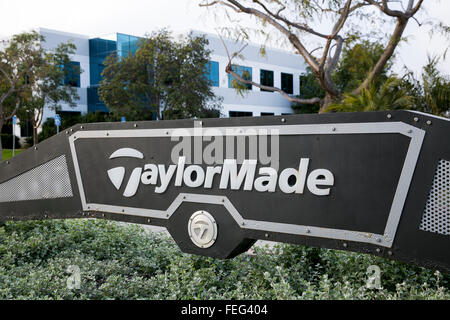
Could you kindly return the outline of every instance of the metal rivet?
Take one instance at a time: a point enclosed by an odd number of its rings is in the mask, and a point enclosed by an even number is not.
[[[169,133],[169,131],[166,131],[166,135],[170,134]]]
[[[122,209],[122,213],[126,212],[124,211],[126,210]]]
[[[6,164],[9,164],[9,161],[6,161]]]
[[[68,132],[70,131],[65,131],[66,134],[70,133]]]
[[[80,129],[84,129],[84,126],[80,126]]]
[[[225,199],[222,199],[222,202],[225,202]]]
[[[166,213],[166,217],[169,217],[171,215],[167,214]]]
[[[283,118],[282,117],[281,122],[285,123],[283,122],[286,122],[286,120],[287,119]]]
[[[106,136],[109,136],[109,133],[106,133]]]
[[[427,125],[431,125],[432,124],[431,120],[427,120],[426,123]]]
[[[392,118],[392,115],[391,114],[387,114],[387,118],[390,119]]]
[[[414,117],[413,121],[414,120],[416,122],[420,121],[419,120],[419,118],[418,117]]]
[[[334,127],[330,130],[335,131],[336,131],[336,128]]]
[[[183,199],[186,199],[186,196],[183,196]]]
[[[269,234],[266,233],[265,236],[267,239],[269,236]]]
[[[151,219],[147,219],[147,222],[150,223],[151,221]]]
[[[412,133],[412,130],[410,129],[406,132],[410,134]]]
[[[198,122],[199,125],[203,125],[203,122],[201,121]]]
[[[382,252],[381,251],[380,248],[377,248],[376,251],[378,253]]]
[[[242,222],[242,226],[246,225],[245,224],[245,222]]]
[[[38,149],[36,145],[34,148],[34,150],[37,150]]]
[[[379,244],[380,242],[381,244],[382,240],[381,238],[377,238],[376,240]]]
[[[136,128],[138,125],[136,124],[132,125]]]
[[[102,217],[105,217],[105,214],[103,212]]]
[[[346,248],[347,248],[348,244],[347,246],[347,243],[343,243],[343,247]]]
[[[392,251],[388,251],[388,255],[391,256],[392,256],[393,252],[392,254]]]
[[[48,215],[46,214],[45,213],[44,218],[48,218]]]
[[[312,230],[308,229],[307,228],[306,233],[310,234],[308,233],[311,233],[311,231]]]

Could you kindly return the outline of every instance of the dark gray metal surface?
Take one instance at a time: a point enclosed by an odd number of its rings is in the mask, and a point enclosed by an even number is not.
[[[6,202],[0,202],[0,220],[11,220],[94,217],[166,227],[181,249],[186,252],[222,258],[230,258],[246,250],[258,239],[362,252],[450,271],[450,239],[448,235],[421,230],[420,226],[436,170],[440,160],[450,161],[450,122],[446,119],[405,111],[387,112],[326,114],[224,119],[202,119],[203,129],[219,127],[301,126],[313,128],[330,125],[330,132],[325,134],[304,133],[280,135],[280,171],[285,168],[298,168],[300,158],[310,158],[309,171],[320,168],[327,168],[333,173],[335,181],[329,196],[316,196],[307,191],[302,194],[286,194],[277,189],[273,193],[239,190],[219,189],[219,179],[215,179],[211,189],[174,186],[174,177],[165,193],[154,193],[154,186],[140,184],[134,197],[123,197],[123,191],[132,171],[147,164],[172,164],[170,153],[176,142],[167,137],[153,136],[112,137],[125,129],[140,133],[144,129],[160,129],[193,128],[194,120],[86,124],[77,125],[0,165],[0,185],[63,155],[66,159],[72,193],[72,197]],[[187,227],[190,215],[199,209],[209,212],[217,222],[218,236],[215,244],[205,250],[195,246],[189,238]],[[402,132],[340,133],[347,124],[351,127],[366,130],[372,124],[389,127],[396,123]],[[132,148],[143,152],[144,159],[109,159],[110,155],[119,148]],[[109,180],[107,170],[119,166],[126,168],[124,182],[118,191]],[[112,133],[103,137],[89,138],[91,132]],[[418,147],[417,157],[411,156],[413,147]],[[410,179],[405,179],[408,167],[412,174]],[[395,220],[395,207],[399,207],[397,224]],[[75,167],[79,167],[80,175],[78,180]],[[446,207],[443,214],[449,214],[450,208]],[[443,196],[449,196],[447,187]],[[69,142],[72,138],[73,144],[72,151]]]

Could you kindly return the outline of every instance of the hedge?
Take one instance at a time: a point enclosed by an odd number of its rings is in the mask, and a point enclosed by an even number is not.
[[[11,134],[0,134],[1,142],[2,144],[2,148],[7,149],[12,149],[13,147],[13,135]],[[21,147],[19,138],[16,135],[15,138],[15,147],[16,149],[20,149]]]
[[[64,220],[60,221],[9,222],[0,227],[0,299],[450,299],[450,275],[368,255],[282,244],[269,248],[256,247],[254,255],[243,254],[231,260],[220,260],[181,253],[171,238],[164,234],[151,233],[138,226],[98,220]],[[371,289],[366,287],[367,277],[366,271],[370,265],[378,265],[382,271],[381,280],[382,289]],[[72,265],[79,266],[81,273],[80,288],[68,289],[67,279],[71,274],[67,268]]]

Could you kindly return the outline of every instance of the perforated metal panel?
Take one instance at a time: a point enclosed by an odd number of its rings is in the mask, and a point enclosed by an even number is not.
[[[65,154],[19,175],[5,182],[0,184],[0,202],[10,202],[45,199],[71,197],[73,196],[70,181]]]
[[[420,227],[421,230],[427,231],[444,235],[450,235],[450,161],[440,160],[437,167],[432,185],[425,208]]]

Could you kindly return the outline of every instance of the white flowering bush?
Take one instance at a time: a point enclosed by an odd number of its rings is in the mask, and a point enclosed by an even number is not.
[[[368,255],[282,244],[270,248],[271,254],[267,254],[268,248],[255,247],[255,255],[242,255],[230,260],[220,260],[184,254],[179,250],[174,241],[164,234],[149,233],[139,226],[96,220],[65,220],[61,221],[10,222],[0,226],[0,299],[450,299],[450,275]],[[381,288],[371,288],[366,287],[368,277],[367,268],[372,265],[379,266],[381,273]],[[74,275],[67,271],[69,266],[79,266],[80,285],[75,288],[68,286],[68,279]]]

